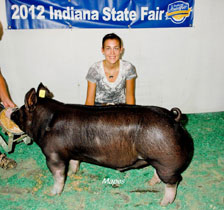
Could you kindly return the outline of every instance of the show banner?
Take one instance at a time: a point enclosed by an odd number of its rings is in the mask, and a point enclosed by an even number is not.
[[[32,29],[55,28],[152,28],[175,27],[192,27],[194,14],[194,0],[184,0],[180,1],[170,0],[6,0],[6,10],[8,25],[8,29]]]

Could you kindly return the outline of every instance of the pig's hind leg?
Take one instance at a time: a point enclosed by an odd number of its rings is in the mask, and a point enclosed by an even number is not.
[[[76,160],[70,160],[69,163],[69,170],[68,174],[71,175],[77,173],[79,169],[80,165],[80,161]]]
[[[65,173],[66,165],[64,161],[60,159],[58,154],[56,153],[51,153],[47,158],[47,165],[53,176],[54,181],[54,185],[51,191],[51,195],[60,195],[62,192],[64,187],[65,181]]]
[[[162,205],[160,206],[165,206],[169,204],[169,203],[173,203],[174,199],[175,200],[177,188],[177,184],[166,184],[165,187],[165,191],[163,199],[160,204]],[[156,184],[161,182],[161,180],[158,175],[156,171],[156,169],[154,172],[154,176],[152,178],[149,182],[149,185],[152,186]]]
[[[166,184],[165,187],[165,191],[164,196],[160,204],[162,205],[160,206],[165,206],[172,203],[175,199],[177,190],[177,186],[179,182],[182,178],[180,174],[176,173],[173,171],[169,169],[167,169],[163,171],[161,170],[157,170],[157,173],[160,179]]]
[[[177,183],[175,184],[166,184],[165,187],[165,193],[163,199],[160,204],[162,206],[167,206],[169,204],[173,203],[174,199],[175,200],[177,189]]]
[[[149,185],[152,186],[156,184],[161,182],[161,181],[155,169],[154,171],[154,175],[149,182]]]

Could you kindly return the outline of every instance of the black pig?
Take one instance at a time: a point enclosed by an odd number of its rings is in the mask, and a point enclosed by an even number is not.
[[[170,111],[163,108],[152,106],[123,105],[105,106],[92,106],[65,104],[52,99],[50,91],[40,83],[37,93],[33,87],[25,96],[25,104],[19,109],[11,114],[11,119],[39,145],[46,158],[47,165],[54,177],[54,185],[52,191],[53,195],[62,193],[64,185],[66,173],[69,163],[73,171],[77,171],[78,161],[82,161],[123,171],[152,165],[155,169],[154,177],[150,181],[150,185],[163,181],[165,184],[165,195],[160,205],[166,205],[173,202],[176,195],[177,185],[181,178],[181,173],[187,168],[191,161],[193,156],[193,142],[190,136],[180,123],[181,113],[178,108],[174,108]]]

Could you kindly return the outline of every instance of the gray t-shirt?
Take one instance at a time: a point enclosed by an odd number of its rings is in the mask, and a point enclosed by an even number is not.
[[[125,94],[126,80],[129,80],[137,77],[136,70],[134,66],[129,62],[128,61],[120,60],[120,69],[119,73],[115,82],[109,82],[105,74],[103,66],[103,61],[99,61],[93,64],[90,68],[87,74],[86,79],[91,82],[96,83],[96,92],[95,103],[113,103],[117,104],[121,103],[125,103],[126,99]]]

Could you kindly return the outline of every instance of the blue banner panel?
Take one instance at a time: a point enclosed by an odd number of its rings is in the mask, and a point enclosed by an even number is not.
[[[171,0],[97,0],[6,0],[6,10],[8,25],[8,29],[31,29],[54,28],[151,28],[174,27],[190,27],[193,25],[194,9],[194,0],[183,0],[179,1]]]

